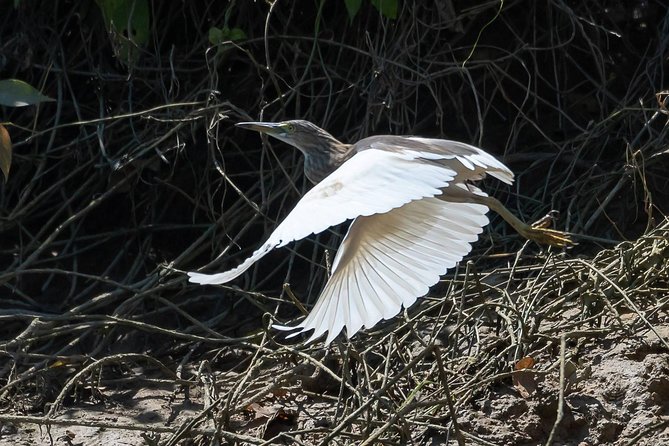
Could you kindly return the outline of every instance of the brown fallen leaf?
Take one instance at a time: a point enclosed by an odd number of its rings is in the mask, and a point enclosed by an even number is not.
[[[515,372],[512,377],[513,385],[523,398],[529,398],[537,390],[537,386],[535,377],[536,375],[532,368],[535,364],[535,360],[531,357],[527,356],[519,360],[515,365]]]
[[[273,417],[269,420],[265,426],[262,439],[267,440],[275,437],[282,432],[290,430],[296,426],[298,417],[296,412],[292,411],[287,411],[281,408],[276,411]]]
[[[5,183],[7,182],[11,166],[12,156],[12,144],[11,139],[9,133],[5,127],[0,123],[0,169],[4,175],[4,179]]]
[[[515,366],[515,370],[522,370],[526,369],[531,368],[535,365],[535,361],[532,357],[528,356],[523,358],[522,358],[517,362]]]
[[[268,419],[275,415],[277,411],[277,405],[264,406],[259,403],[255,402],[248,405],[244,410],[246,414],[255,418],[259,418],[263,417]]]
[[[276,388],[272,393],[273,397],[276,398],[281,398],[285,397],[288,393],[288,390],[284,388]]]
[[[248,405],[244,410],[244,414],[251,419],[244,425],[244,429],[253,429],[260,426],[264,425],[276,412],[276,407],[268,406],[264,406],[259,403],[255,402]]]

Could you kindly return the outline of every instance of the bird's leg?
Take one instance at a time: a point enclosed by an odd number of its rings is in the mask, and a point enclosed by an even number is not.
[[[545,228],[540,224],[534,225],[529,225],[521,221],[498,200],[496,198],[485,195],[480,195],[470,190],[458,189],[450,189],[448,194],[441,195],[440,198],[446,201],[482,204],[496,212],[516,230],[523,237],[541,244],[546,244],[561,247],[570,246],[575,244],[570,235],[564,232]]]
[[[523,237],[541,244],[546,244],[561,247],[570,246],[575,244],[570,235],[564,232],[542,227],[541,225],[529,225],[523,222],[519,219],[503,205],[500,201],[493,197],[487,196],[479,196],[472,193],[475,202],[486,205],[490,209],[496,212],[516,230]]]

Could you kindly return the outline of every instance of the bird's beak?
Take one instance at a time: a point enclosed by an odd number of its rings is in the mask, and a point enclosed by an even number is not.
[[[275,134],[281,130],[281,123],[263,122],[241,122],[234,125],[245,129],[252,130],[271,135]]]

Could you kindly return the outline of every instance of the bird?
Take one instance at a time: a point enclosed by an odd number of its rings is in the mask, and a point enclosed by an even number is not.
[[[478,147],[457,141],[409,136],[379,135],[366,137],[353,144],[342,143],[328,132],[305,119],[278,122],[240,122],[235,126],[267,134],[296,148],[304,155],[304,175],[314,186],[303,195],[292,210],[257,250],[237,267],[221,273],[188,272],[189,282],[203,285],[227,283],[238,277],[270,251],[347,221],[353,220],[334,257],[329,277],[315,304],[304,320],[295,326],[271,325],[278,330],[295,330],[289,337],[313,330],[306,343],[310,343],[325,335],[324,345],[329,345],[343,330],[349,339],[363,328],[370,329],[383,319],[391,319],[404,308],[408,308],[470,251],[473,243],[489,222],[486,212],[494,210],[525,238],[544,244],[564,247],[574,244],[570,234],[541,226],[528,225],[516,217],[498,200],[486,194],[475,183],[488,175],[510,185],[514,179],[513,172],[493,156]]]

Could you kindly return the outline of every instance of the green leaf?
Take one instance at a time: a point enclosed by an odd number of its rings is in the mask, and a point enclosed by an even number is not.
[[[96,0],[104,16],[107,31],[108,31],[116,52],[118,58],[127,65],[134,65],[139,56],[140,50],[148,41],[150,22],[148,0]]]
[[[232,42],[236,41],[245,40],[247,37],[245,33],[242,29],[238,28],[232,28],[229,33],[229,40],[234,41]]]
[[[215,27],[211,27],[208,33],[208,37],[209,43],[213,45],[217,45],[221,43],[224,39],[223,31],[219,28]]]
[[[362,0],[343,0],[345,1],[346,9],[347,9],[350,20],[353,21],[353,20],[357,14],[361,6]]]
[[[0,169],[4,175],[5,184],[8,179],[12,158],[12,145],[9,133],[4,126],[0,124]]]
[[[41,94],[37,89],[22,81],[14,79],[0,80],[0,105],[18,107],[36,104],[42,102],[49,102],[54,100]]]
[[[209,42],[213,45],[218,45],[224,42],[229,41],[237,41],[246,39],[246,34],[242,29],[238,28],[233,28],[231,29],[226,26],[221,29],[216,27],[210,27],[208,35]]]
[[[371,0],[372,5],[385,17],[391,19],[397,19],[398,4],[398,0]]]

